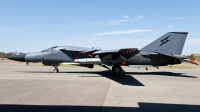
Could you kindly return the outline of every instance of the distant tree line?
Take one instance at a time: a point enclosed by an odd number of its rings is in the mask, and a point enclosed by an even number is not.
[[[6,57],[11,56],[15,54],[11,52],[8,53],[0,52],[0,58],[8,58]]]
[[[192,54],[186,57],[191,60],[196,60],[200,62],[200,55],[198,54]]]
[[[23,54],[24,53],[11,52],[8,53],[0,52],[0,58],[6,58],[13,55],[19,54]]]

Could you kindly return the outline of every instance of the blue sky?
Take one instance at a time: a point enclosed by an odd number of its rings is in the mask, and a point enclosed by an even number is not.
[[[17,51],[22,52],[36,52],[54,46],[59,46],[64,45],[71,46],[94,47],[99,47],[103,49],[124,48],[130,47],[141,48],[161,36],[168,32],[177,31],[182,31],[189,32],[183,52],[183,54],[200,53],[200,6],[200,0],[124,0],[57,0],[4,0],[0,0],[0,51],[7,52],[13,52]]]

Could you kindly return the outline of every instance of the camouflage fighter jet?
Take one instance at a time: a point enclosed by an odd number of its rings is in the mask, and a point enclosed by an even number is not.
[[[197,63],[194,63],[186,60],[186,56],[181,55],[185,42],[188,33],[186,32],[169,32],[159,38],[143,48],[139,50],[140,49],[134,48],[127,48],[107,50],[102,50],[98,48],[88,48],[68,46],[57,46],[35,53],[31,53],[20,55],[18,55],[7,57],[12,60],[27,62],[27,64],[30,62],[41,62],[45,65],[48,66],[52,66],[55,68],[53,72],[57,73],[59,72],[58,67],[60,63],[69,64],[77,64],[80,66],[84,66],[89,68],[93,68],[94,64],[98,64],[105,68],[110,69],[111,66],[112,68],[112,73],[115,74],[121,75],[123,70],[121,66],[128,66],[134,68],[144,68],[149,69],[146,67],[156,67],[158,70],[159,66],[173,65],[176,64],[181,64],[182,62],[186,62],[198,65]]]

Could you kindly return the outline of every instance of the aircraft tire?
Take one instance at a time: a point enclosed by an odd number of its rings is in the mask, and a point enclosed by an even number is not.
[[[54,68],[53,73],[58,73],[59,71],[59,69],[55,69]]]
[[[122,73],[122,69],[120,65],[113,65],[112,70],[113,74],[116,75],[121,75]]]

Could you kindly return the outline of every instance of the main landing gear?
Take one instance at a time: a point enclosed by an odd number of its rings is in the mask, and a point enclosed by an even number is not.
[[[112,73],[115,75],[122,75],[122,67],[119,65],[113,65],[112,68]]]
[[[59,71],[58,66],[54,66],[55,70],[54,68],[53,73],[59,73]]]

